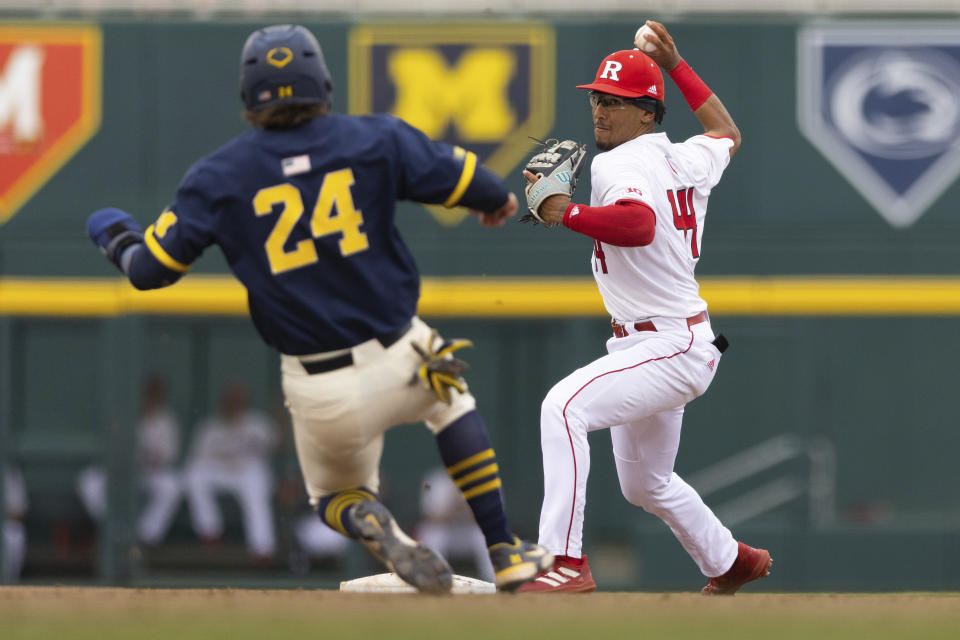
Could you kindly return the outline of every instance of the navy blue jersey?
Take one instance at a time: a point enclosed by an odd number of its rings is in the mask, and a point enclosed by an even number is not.
[[[401,199],[494,211],[506,202],[508,193],[501,179],[477,165],[476,155],[431,139],[394,117],[329,115],[316,118],[293,130],[253,130],[236,138],[194,164],[185,175],[173,203],[144,234],[148,252],[168,270],[183,274],[211,243],[220,246],[233,273],[247,288],[251,318],[265,341],[285,354],[300,355],[346,348],[394,330],[415,314],[419,293],[419,272],[395,225],[395,201]]]

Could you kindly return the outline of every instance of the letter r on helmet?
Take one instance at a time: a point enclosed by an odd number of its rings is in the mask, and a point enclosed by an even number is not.
[[[622,63],[612,60],[607,60],[605,64],[603,71],[600,76],[601,79],[610,79],[619,82],[619,78],[617,74],[622,68]]]

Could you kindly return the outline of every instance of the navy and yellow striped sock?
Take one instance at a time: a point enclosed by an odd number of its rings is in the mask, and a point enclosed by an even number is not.
[[[448,473],[462,493],[485,537],[488,546],[502,542],[512,543],[514,538],[509,528],[505,511],[497,462],[485,425],[476,411],[471,411],[444,428],[436,437],[442,459]]]
[[[317,510],[321,520],[329,526],[343,535],[352,538],[359,538],[357,532],[352,528],[347,517],[351,507],[363,501],[379,501],[378,495],[364,487],[359,487],[338,492],[322,498],[318,504]]]

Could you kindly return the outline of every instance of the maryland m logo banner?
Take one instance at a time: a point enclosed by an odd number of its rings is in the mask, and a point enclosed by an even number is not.
[[[4,223],[58,171],[89,139],[100,126],[101,62],[101,35],[98,28],[91,26],[60,26],[0,25],[0,224]]]
[[[893,24],[840,22],[801,29],[798,38],[798,119],[801,131],[893,227],[911,226],[960,175],[960,27],[904,22]]]
[[[488,168],[503,176],[528,155],[533,144],[526,136],[545,137],[554,121],[554,37],[551,29],[540,24],[492,24],[488,25],[438,24],[430,25],[367,25],[354,28],[349,37],[349,112],[355,115],[387,111],[425,132],[432,139],[446,141],[474,152]],[[443,225],[457,225],[467,213],[462,209],[447,210],[441,207],[427,207]]]

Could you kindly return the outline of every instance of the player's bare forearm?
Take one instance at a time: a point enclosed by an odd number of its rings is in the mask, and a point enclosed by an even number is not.
[[[561,194],[557,194],[546,199],[541,207],[540,213],[546,224],[552,225],[561,224],[563,220],[565,212],[571,202],[571,197]]]
[[[734,143],[730,150],[731,157],[741,145],[741,134],[732,117],[716,94],[712,94],[698,109],[693,112],[695,116],[704,128],[704,134],[713,137],[727,137],[732,139]]]

